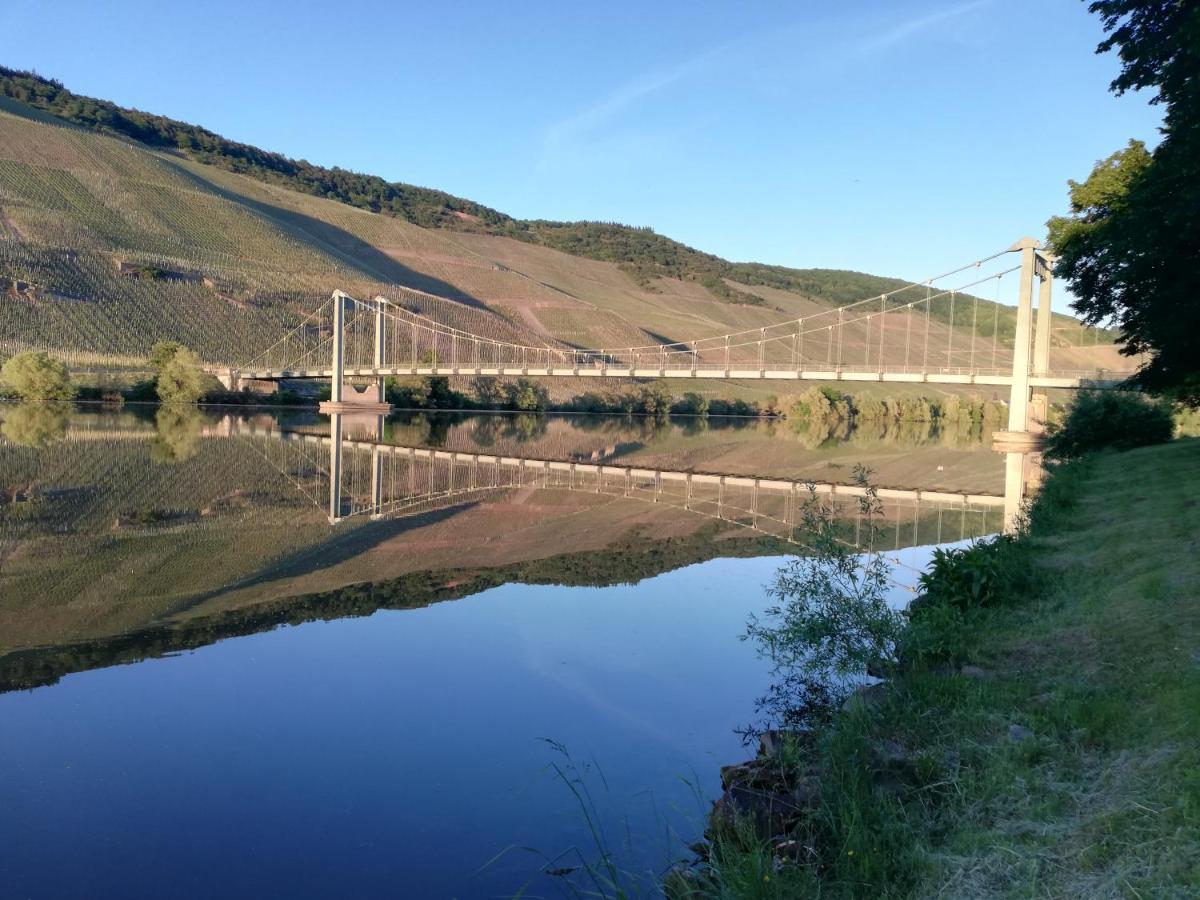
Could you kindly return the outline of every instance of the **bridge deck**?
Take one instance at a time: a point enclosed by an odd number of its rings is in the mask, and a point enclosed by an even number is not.
[[[696,368],[552,367],[446,367],[423,365],[419,366],[346,367],[343,372],[345,378],[422,376],[612,378],[653,378],[728,380],[836,381],[1001,386],[1012,386],[1012,374],[947,369],[922,371],[888,369],[872,371],[827,369],[805,370]],[[1029,384],[1035,388],[1075,388],[1112,385],[1124,380],[1124,373],[1085,371],[1030,375]],[[331,379],[335,373],[331,367],[294,369],[238,371],[239,377],[252,380]]]
[[[343,449],[429,460],[438,460],[453,464],[470,463],[493,465],[535,471],[587,473],[599,476],[620,476],[636,479],[755,488],[759,490],[787,494],[806,494],[810,483],[805,481],[702,473],[688,471],[561,461],[433,449],[389,444],[370,440],[342,437],[340,445]],[[992,495],[959,493],[930,490],[877,488],[880,499],[899,499],[933,503],[1002,508],[1006,498]],[[301,432],[274,431],[267,433],[280,440],[307,443],[327,447],[333,443],[332,437]],[[851,497],[865,496],[865,488],[855,485],[818,483],[812,485],[817,494]],[[251,435],[264,433],[251,430]]]

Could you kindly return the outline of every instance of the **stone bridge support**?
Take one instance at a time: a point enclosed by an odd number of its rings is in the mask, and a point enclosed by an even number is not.
[[[243,388],[243,380],[235,369],[230,368],[213,371],[209,370],[214,375],[225,390],[233,392],[240,392]]]
[[[1021,253],[1021,264],[1016,326],[1013,350],[1013,368],[1007,431],[995,432],[993,448],[1006,454],[1005,498],[1005,529],[1012,532],[1018,525],[1022,500],[1028,495],[1032,479],[1031,473],[1041,471],[1041,451],[1048,412],[1048,398],[1043,388],[1031,396],[1030,375],[1048,376],[1051,326],[1052,257],[1040,253],[1041,243],[1031,238],[1023,238],[1009,249]],[[1040,280],[1039,295],[1035,326],[1033,304],[1033,284],[1035,276]]]
[[[346,362],[345,323],[346,304],[354,300],[339,290],[334,295],[332,325],[333,339],[330,400],[320,404],[320,411],[326,413],[363,413],[386,414],[392,410],[385,397],[385,379],[383,375],[371,376],[371,382],[362,393],[345,380]],[[383,301],[376,301],[373,343],[373,363],[376,373],[384,367],[385,336],[386,320]]]
[[[1034,340],[1032,370],[1035,375],[1045,376],[1050,374],[1050,351],[1052,324],[1051,300],[1053,277],[1052,269],[1054,258],[1047,254],[1037,254],[1035,272],[1039,279],[1039,293]],[[1048,395],[1042,389],[1034,392],[1029,413],[1028,430],[1039,434],[1044,433],[1049,411]]]

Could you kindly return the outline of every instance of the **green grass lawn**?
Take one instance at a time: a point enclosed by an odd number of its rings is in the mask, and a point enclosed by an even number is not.
[[[911,702],[921,714],[911,737],[928,753],[961,755],[945,804],[916,819],[927,864],[917,894],[1048,896],[1197,896],[1200,892],[1200,440],[1180,440],[1172,444],[1095,458],[1055,492],[1069,498],[1029,539],[1047,588],[1043,595],[991,614],[976,662],[993,676],[983,679],[926,677],[911,684]],[[1033,735],[1017,741],[1009,736],[1009,725],[1027,728]]]
[[[1030,531],[1011,547],[1025,589],[969,614],[960,649],[968,666],[903,667],[877,703],[857,703],[818,733],[815,757],[803,756],[797,766],[817,765],[822,799],[799,836],[808,864],[777,869],[763,844],[728,850],[714,883],[691,897],[1110,897],[1163,898],[1200,896],[1200,439],[1180,439],[1165,445],[1093,457],[1052,474],[1034,511]]]
[[[1097,457],[1053,480],[1027,544],[1042,589],[975,619],[973,663],[984,671],[982,677],[928,673],[901,677],[894,697],[871,729],[876,737],[892,737],[908,749],[923,776],[890,799],[877,791],[873,802],[884,805],[886,830],[907,830],[912,852],[896,892],[916,896],[1192,897],[1200,895],[1200,440],[1180,440],[1168,445]]]

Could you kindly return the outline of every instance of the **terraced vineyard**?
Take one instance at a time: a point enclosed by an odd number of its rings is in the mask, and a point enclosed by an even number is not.
[[[693,279],[637,276],[624,264],[574,255],[538,243],[524,232],[520,240],[478,228],[466,231],[433,229],[283,187],[64,123],[12,99],[0,98],[0,356],[31,348],[50,350],[79,367],[137,367],[155,341],[169,337],[194,347],[208,362],[242,364],[299,323],[337,287],[356,295],[383,294],[450,325],[490,338],[534,345],[617,347],[687,339],[764,326],[806,316],[902,283],[859,273],[786,269],[801,291],[769,286],[779,273],[768,267],[740,266],[749,281],[726,280],[713,289]],[[931,340],[971,354],[1003,360],[1012,331],[1012,308],[963,296],[956,309],[945,297],[931,305]],[[1121,361],[1104,337],[1064,316],[1056,320],[1055,346],[1072,354],[1071,365],[1119,368]],[[560,230],[544,224],[533,231],[554,236]],[[852,358],[856,337],[849,332],[845,351]]]

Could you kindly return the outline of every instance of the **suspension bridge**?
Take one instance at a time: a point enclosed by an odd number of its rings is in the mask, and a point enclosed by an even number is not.
[[[1119,383],[1124,374],[1101,370],[1051,370],[1052,260],[1033,238],[1023,238],[1008,248],[935,277],[836,308],[763,327],[685,341],[629,347],[584,349],[562,345],[538,346],[491,338],[450,327],[407,309],[402,303],[382,296],[362,300],[338,290],[304,322],[243,366],[214,370],[229,390],[252,380],[329,379],[332,388],[325,412],[387,412],[383,380],[395,376],[464,376],[880,382],[1009,387],[1009,433],[1034,433],[1045,414],[1044,391]],[[981,317],[979,290],[1012,274],[1019,280],[1013,347],[1002,347],[998,336],[1000,304],[985,304]],[[936,311],[949,307],[949,327],[935,327]],[[978,335],[989,313],[994,317],[990,340]],[[970,309],[970,328],[955,326],[967,318],[963,307]],[[1035,322],[1034,281],[1039,283]],[[368,382],[363,392],[354,382]]]

